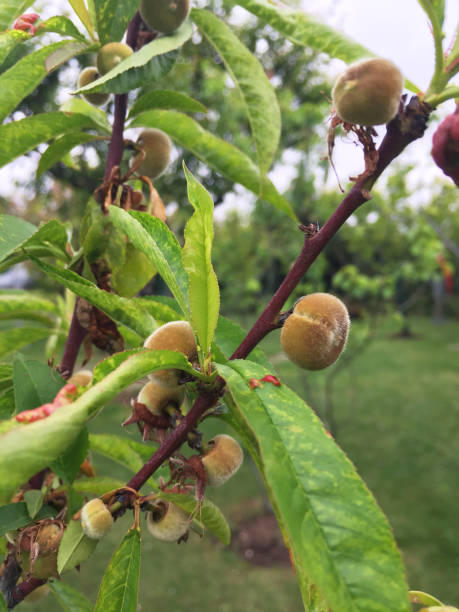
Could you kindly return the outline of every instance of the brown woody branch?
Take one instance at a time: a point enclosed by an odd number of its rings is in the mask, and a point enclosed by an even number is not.
[[[355,210],[371,197],[369,191],[386,167],[403,151],[406,146],[423,135],[431,108],[420,102],[417,97],[413,97],[408,104],[387,126],[387,132],[378,150],[378,160],[373,172],[358,180],[326,223],[313,238],[306,237],[303,248],[298,258],[277,291],[240,345],[230,359],[245,358],[269,332],[278,327],[277,318],[282,307],[311,265],[340,228]],[[218,399],[224,391],[224,380],[218,377],[213,394],[200,394],[189,412],[176,429],[172,431],[145,465],[129,482],[127,486],[138,490],[172,453],[176,451],[186,439],[189,432],[195,427],[202,416]]]

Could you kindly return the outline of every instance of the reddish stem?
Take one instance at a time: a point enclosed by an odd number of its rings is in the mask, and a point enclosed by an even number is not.
[[[231,359],[246,358],[261,339],[278,326],[276,320],[281,308],[311,265],[326,245],[355,210],[371,197],[368,191],[391,161],[396,158],[407,145],[423,135],[430,110],[414,97],[403,111],[388,125],[386,134],[378,151],[379,155],[375,170],[369,175],[357,182],[319,232],[312,239],[307,239],[299,256],[281,285],[245,338],[233,354]],[[218,377],[213,395],[200,395],[189,412],[179,425],[164,441],[144,466],[130,481],[127,486],[138,490],[171,454],[186,440],[188,434],[196,425],[201,417],[218,399],[224,391],[224,380]]]
[[[17,605],[32,592],[32,591],[46,583],[46,580],[32,577],[26,581],[21,582],[20,584],[16,586],[11,596],[12,601],[8,608],[11,609]]]

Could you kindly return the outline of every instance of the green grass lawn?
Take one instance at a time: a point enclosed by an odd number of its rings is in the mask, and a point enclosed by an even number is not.
[[[336,376],[332,399],[336,441],[350,457],[387,515],[405,559],[411,588],[429,591],[448,603],[459,604],[459,523],[458,519],[459,429],[459,322],[434,327],[428,319],[413,319],[412,326],[415,337],[411,339],[394,338],[390,323],[378,324],[376,338]],[[234,612],[253,610],[263,612],[294,612],[303,610],[293,571],[287,567],[254,567],[206,534],[201,540],[194,533],[187,544],[171,545],[154,541],[144,530],[139,610],[184,611],[210,610]],[[245,516],[261,512],[261,486],[247,460],[241,471],[223,487],[209,495],[224,510],[233,528]],[[263,347],[272,358],[276,369],[285,382],[302,395],[319,414],[324,414],[324,388],[330,372],[304,373],[281,357],[277,331],[263,341]],[[102,575],[112,553],[133,519],[125,516],[82,568],[64,575],[65,582],[79,587],[94,602]],[[128,411],[127,406],[113,406],[105,409],[91,424],[91,431],[123,433],[118,426]],[[128,473],[106,460],[95,457],[98,470],[110,469],[110,475],[122,478]],[[37,612],[61,610],[49,596],[43,603],[33,605]],[[214,421],[207,425],[210,433],[222,430],[221,423]],[[357,323],[347,352],[352,353],[359,327]],[[138,439],[135,427],[124,433]]]

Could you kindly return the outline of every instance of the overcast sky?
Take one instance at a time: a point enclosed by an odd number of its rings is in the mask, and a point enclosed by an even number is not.
[[[302,0],[303,9],[320,20],[342,31],[375,53],[394,61],[405,75],[423,90],[427,87],[433,70],[433,42],[426,16],[416,0],[329,0]],[[417,170],[410,176],[414,187],[420,195],[422,185],[428,185],[437,178],[443,179],[443,175],[430,158],[431,137],[436,121],[422,141],[422,146],[412,147],[402,154],[401,161],[415,163]],[[37,154],[25,162],[24,158],[0,170],[0,194],[19,200],[27,195],[22,189],[15,187],[15,180],[23,181],[25,176],[33,174],[38,158]],[[343,139],[335,144],[334,160],[341,181],[345,184],[347,177],[360,172],[362,168],[362,154],[350,140]],[[283,168],[276,167],[270,176],[281,192],[286,189],[293,173],[289,163],[294,164],[295,156],[287,151],[284,157],[286,164]],[[448,43],[452,39],[455,26],[459,21],[459,0],[446,0],[447,15],[444,29]],[[34,4],[32,8],[40,13],[43,19],[58,13],[61,6],[69,6],[62,0],[44,0]],[[228,198],[228,206],[219,207],[219,217],[223,214],[225,209],[232,206],[243,197],[247,201],[252,197],[241,188],[236,187],[237,195],[231,194]],[[345,67],[343,62],[336,60],[330,66],[329,75],[331,82]],[[453,110],[455,104],[451,101],[440,108],[436,116],[440,119]],[[336,181],[331,172],[326,186],[336,188]],[[429,189],[424,189],[425,194],[429,194]],[[72,18],[78,21],[73,13]]]

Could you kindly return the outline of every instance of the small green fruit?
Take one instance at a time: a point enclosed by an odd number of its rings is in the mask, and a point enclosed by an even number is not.
[[[124,297],[132,297],[138,293],[152,278],[156,274],[156,270],[147,257],[141,252],[136,249],[132,243],[128,242],[126,246],[124,262],[120,268],[114,270],[112,274],[112,286],[118,294]]]
[[[209,444],[210,448],[202,457],[202,462],[206,470],[208,484],[211,486],[219,486],[226,482],[229,478],[237,472],[241,465],[243,460],[243,452],[240,446],[236,440],[230,436],[225,434],[221,434],[214,437]]]
[[[197,359],[197,346],[194,334],[190,324],[186,321],[172,321],[162,326],[156,330],[145,340],[144,347],[153,350],[170,350],[183,353],[188,360],[192,362]],[[158,370],[149,375],[150,378],[160,385],[171,387],[177,387],[179,382],[180,370],[174,369],[166,369],[162,370]]]
[[[190,521],[190,517],[179,507],[167,501],[162,500],[157,503],[152,511],[147,513],[147,527],[150,533],[158,540],[170,542],[176,541],[184,535],[188,529]]]
[[[189,0],[142,0],[139,9],[141,16],[146,25],[151,29],[165,34],[169,34],[175,31],[185,20],[188,16],[190,8],[190,4]]]
[[[80,74],[78,80],[78,88],[82,88],[92,83],[98,79],[100,75],[96,67],[86,67]],[[88,102],[96,106],[102,106],[107,102],[109,98],[109,94],[103,93],[84,93],[83,96]]]
[[[145,152],[145,157],[136,171],[139,175],[144,175],[152,179],[159,177],[165,170],[169,164],[171,152],[171,141],[166,133],[158,129],[147,129],[142,132],[135,143]],[[141,153],[137,153],[131,160],[131,165],[134,165],[140,158]]]
[[[30,562],[30,550],[22,550],[20,556],[20,563],[25,573],[31,572],[32,576],[39,579],[45,579],[58,574],[57,569],[57,557],[59,545],[62,537],[63,532],[59,524],[55,523],[50,523],[44,525],[40,528],[34,541],[37,551],[37,556],[32,565]]]
[[[97,67],[101,75],[104,75],[114,68],[122,61],[134,53],[130,46],[120,42],[112,42],[101,47],[97,55]]]
[[[140,391],[137,398],[137,402],[144,404],[151,413],[157,415],[161,415],[163,410],[168,406],[172,404],[178,409],[184,400],[184,391],[183,386],[171,387],[167,387],[160,385],[153,381],[149,381]]]
[[[100,498],[94,498],[84,505],[81,511],[81,524],[84,534],[91,539],[98,540],[102,539],[111,529],[113,525],[113,518],[109,509]]]
[[[348,334],[350,323],[348,312],[343,302],[331,294],[325,293],[315,293],[301,298],[295,305],[293,312],[287,319],[283,325],[280,338],[282,347],[288,358],[300,367],[307,370],[320,370],[326,368],[337,360],[345,346]]]
[[[348,67],[346,71],[338,77],[332,92],[333,105],[337,114],[343,121],[364,126],[373,126],[387,123],[397,114],[403,87],[403,77],[398,68],[388,60],[380,58],[360,61]]]

